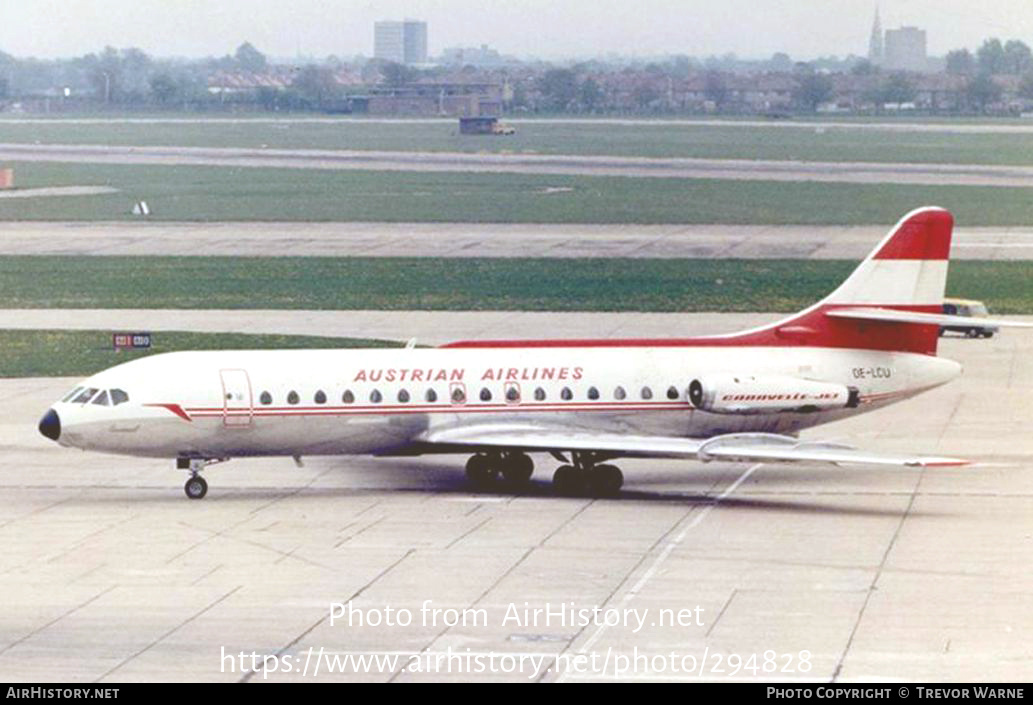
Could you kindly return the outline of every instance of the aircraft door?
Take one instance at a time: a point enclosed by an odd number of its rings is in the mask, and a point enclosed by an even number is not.
[[[224,426],[229,427],[250,427],[253,415],[253,406],[251,385],[247,372],[241,369],[220,370],[223,396]]]

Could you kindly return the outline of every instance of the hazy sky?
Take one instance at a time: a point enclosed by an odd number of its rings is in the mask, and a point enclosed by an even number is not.
[[[876,1],[867,0],[375,0],[0,0],[0,50],[19,56],[55,57],[81,55],[111,45],[118,47],[137,46],[156,56],[194,56],[229,54],[246,39],[268,54],[287,58],[300,51],[309,56],[372,54],[373,21],[411,17],[427,21],[431,54],[451,46],[488,44],[504,53],[555,58],[600,55],[609,52],[645,55],[677,53],[700,56],[733,52],[743,57],[766,57],[783,50],[799,60],[824,55],[865,54]],[[960,46],[975,47],[986,36],[1021,39],[1033,46],[1033,0],[882,0],[878,3],[885,28],[914,24],[928,31],[929,52],[937,55]]]

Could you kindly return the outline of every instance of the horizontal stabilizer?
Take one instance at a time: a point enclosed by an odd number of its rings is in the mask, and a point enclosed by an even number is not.
[[[834,443],[815,441],[805,441],[782,435],[758,433],[727,434],[707,439],[628,435],[549,426],[507,425],[499,424],[426,431],[409,452],[462,452],[495,450],[554,452],[582,451],[610,454],[614,457],[673,458],[692,458],[705,461],[718,460],[733,462],[797,462],[827,464],[866,464],[911,467],[938,467],[967,465],[968,461],[954,458],[873,453]]]
[[[983,317],[973,317],[934,313],[927,313],[872,307],[859,307],[834,309],[825,311],[825,315],[834,318],[839,318],[897,323],[906,323],[964,327],[975,326],[1013,327],[1018,328],[1033,328],[1033,323]]]

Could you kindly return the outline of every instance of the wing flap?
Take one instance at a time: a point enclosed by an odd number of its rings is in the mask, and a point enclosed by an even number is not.
[[[809,441],[774,434],[754,433],[729,434],[701,440],[686,438],[605,433],[581,429],[532,426],[481,425],[427,431],[416,440],[422,445],[460,451],[479,451],[496,449],[548,452],[584,451],[613,454],[617,457],[671,458],[693,458],[705,461],[717,460],[751,462],[794,462],[845,465],[885,465],[907,467],[948,467],[969,464],[967,460],[945,457],[870,452],[837,443]]]
[[[824,312],[827,317],[878,321],[896,323],[907,323],[946,326],[985,326],[1027,328],[1033,328],[1033,323],[1001,319],[916,312],[872,307],[849,308],[835,309]]]

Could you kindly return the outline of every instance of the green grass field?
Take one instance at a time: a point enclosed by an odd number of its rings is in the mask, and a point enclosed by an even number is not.
[[[850,272],[857,262],[803,260],[591,259],[266,258],[158,257],[46,257],[0,257],[0,308],[112,308],[397,310],[670,311],[791,311],[801,309],[831,292]],[[952,264],[948,295],[983,299],[999,314],[1033,314],[1033,261],[991,262],[963,261]]]
[[[52,122],[24,124],[0,120],[0,142],[29,142],[77,144],[144,145],[308,149],[340,149],[413,151],[512,152],[559,154],[835,161],[945,163],[1033,165],[1033,134],[1001,134],[993,132],[962,134],[856,129],[857,122],[845,121],[834,127],[788,126],[761,127],[738,125],[666,124],[660,121],[631,124],[520,121],[516,136],[459,136],[456,121],[382,123],[359,120],[257,122],[204,119],[198,122],[77,124],[56,119]]]
[[[69,376],[87,376],[117,364],[148,355],[183,350],[352,348],[361,347],[399,347],[396,343],[386,341],[340,338],[269,335],[215,334],[180,332],[157,332],[153,334],[153,348],[147,351],[116,351],[112,349],[111,332],[105,331],[0,330],[0,377]]]
[[[934,204],[950,208],[961,225],[1000,226],[1033,224],[1033,189],[960,186],[937,186],[537,175],[338,171],[209,167],[14,163],[18,186],[108,185],[119,190],[116,194],[93,196],[0,199],[0,220],[128,220],[133,203],[146,199],[152,210],[151,220],[188,221],[321,221],[579,223],[649,224],[654,223],[782,224],[891,224],[917,206]],[[566,187],[571,191],[547,191],[551,187]]]

